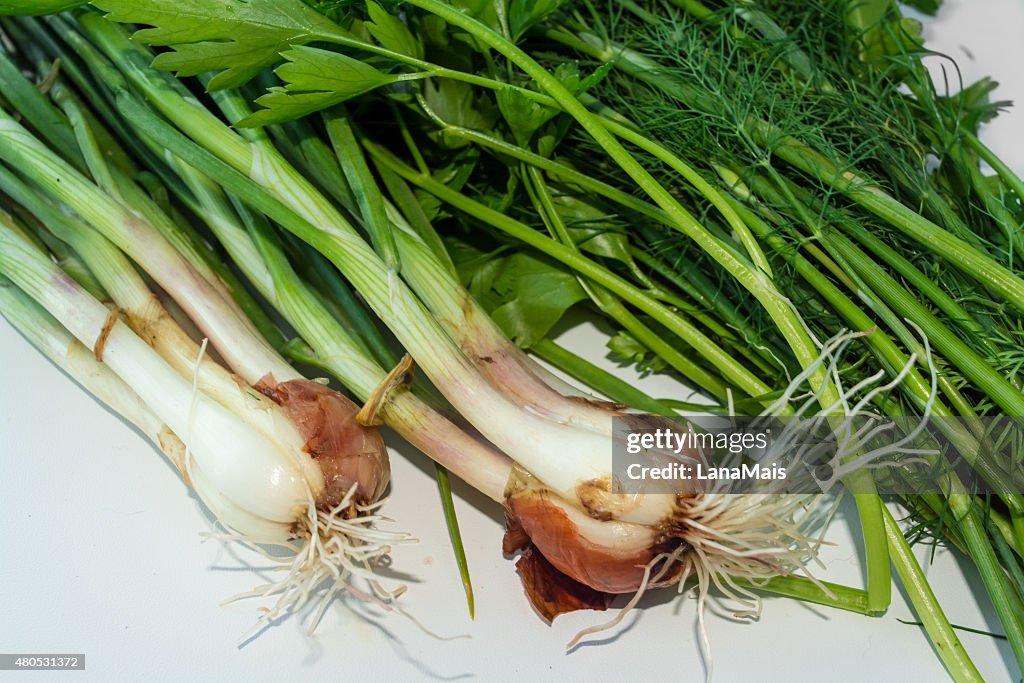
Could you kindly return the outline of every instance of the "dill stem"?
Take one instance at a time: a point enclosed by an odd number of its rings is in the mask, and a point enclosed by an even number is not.
[[[666,342],[639,321],[618,299],[602,288],[587,284],[584,280],[583,285],[599,309],[618,322],[635,337],[664,360],[677,369],[682,358],[680,352]],[[556,208],[540,170],[535,166],[523,164],[527,190],[537,205],[538,211],[559,241],[580,253]],[[716,324],[713,328],[707,325],[709,321],[701,321],[720,337],[724,344],[750,361],[760,372],[768,372],[769,368],[743,344],[735,344],[735,338],[730,334],[722,334],[727,331]],[[726,399],[725,395],[714,394],[720,399]],[[729,212],[736,215],[730,206]]]
[[[900,287],[896,281],[855,247],[847,238],[837,233],[829,233],[822,237],[825,244],[830,246],[855,268],[857,272],[899,315],[914,321],[924,332],[940,352],[980,388],[1009,415],[1024,415],[1024,395],[951,331],[910,293]]]
[[[1014,508],[1011,506],[1009,517],[1000,511],[991,507],[986,510],[987,519],[999,533],[1010,549],[1020,557],[1024,557],[1020,540],[1017,536],[1014,527],[1013,519],[1020,516],[1019,508]]]
[[[908,260],[868,231],[851,219],[835,223],[838,227],[847,232],[856,240],[866,247],[900,275],[921,294],[926,297],[988,354],[995,355],[997,351],[984,336],[985,330],[964,308]]]
[[[1021,230],[1022,226],[1003,203],[1003,197],[997,197],[992,189],[987,186],[987,179],[982,173],[978,165],[967,163],[964,167],[973,190],[980,198],[988,214],[1003,230],[1002,236],[1005,240],[1007,249],[1006,260],[1007,265],[1012,268],[1015,261],[1019,263],[1024,260],[1024,235]],[[957,150],[960,154],[964,154],[962,146],[958,146]]]
[[[657,159],[682,176],[706,199],[718,210],[727,223],[735,232],[755,267],[771,278],[772,272],[769,262],[747,226],[732,208],[721,192],[694,169],[678,157],[654,141],[607,117],[602,117],[602,121],[609,131],[624,140],[651,154]]]
[[[708,21],[716,25],[721,23],[715,11],[697,0],[670,0],[672,4],[697,18]],[[745,39],[748,37],[739,29],[735,27],[735,31],[730,30],[730,35],[738,39]]]
[[[1024,557],[1024,512],[1019,510],[1011,511],[1011,522],[1016,542],[1016,550],[1019,556]]]
[[[971,674],[977,674],[944,616],[905,539],[886,509],[885,520],[892,558],[923,623],[944,662],[952,675],[959,680],[976,680]],[[1000,600],[999,611],[1001,622],[1004,617],[1016,619],[997,573],[1002,571],[996,566],[991,566],[995,561],[991,546],[977,534],[979,530],[969,519],[967,525],[957,525],[957,529],[982,573],[994,602]],[[836,308],[859,320],[861,329],[871,322],[805,259],[796,255],[795,265],[802,276],[816,280],[823,295],[831,294]],[[901,354],[889,338],[877,330],[867,337],[868,343],[896,358]],[[749,224],[756,230],[760,228],[771,231],[770,227],[760,222],[748,211]],[[914,372],[908,375],[909,386],[923,388],[920,378]],[[776,235],[771,241],[785,249],[784,242]],[[957,504],[962,507],[964,498],[970,498],[962,495]],[[936,412],[942,413],[941,404],[936,403]],[[977,448],[960,453],[977,453]],[[846,305],[836,306],[838,302]]]
[[[901,503],[909,510],[929,523],[934,531],[939,533],[962,553],[967,556],[968,551],[961,535],[954,524],[950,522],[948,505],[942,495],[933,493],[920,493],[922,494],[900,496]],[[910,529],[911,535],[916,530]]]
[[[977,249],[904,205],[881,189],[849,171],[842,171],[825,157],[792,138],[787,137],[774,147],[774,153],[795,167],[822,182],[828,183],[851,199],[949,262],[955,267],[998,294],[1020,311],[1024,311],[1024,281]],[[760,138],[764,143],[768,142],[767,132]],[[764,124],[757,129],[768,127]]]
[[[1006,570],[1018,598],[1024,598],[1024,571],[1014,554],[1012,549],[1003,537],[986,510],[984,522],[1003,566]]]
[[[581,283],[599,309],[618,322],[637,339],[671,365],[676,368],[682,356],[675,348],[668,344],[646,326],[624,307],[620,300],[609,292],[584,280]],[[533,166],[524,164],[522,169],[528,192],[537,206],[538,211],[556,239],[580,253],[567,227],[558,212],[550,192],[539,169]],[[768,372],[769,368],[743,345],[734,343],[736,339],[723,328],[709,319],[704,319],[704,324],[721,338],[724,344],[749,360],[760,372]],[[715,394],[720,400],[728,397]],[[682,312],[677,305],[678,315]]]
[[[1014,192],[1020,201],[1024,204],[1024,181],[997,155],[974,135],[967,132],[964,137],[969,145],[997,174]]]
[[[755,349],[766,362],[781,365],[780,357],[786,354],[774,344],[769,348],[757,341],[765,332],[755,329],[727,297],[719,296],[717,289],[711,281],[688,261],[680,261],[670,266],[657,256],[641,248],[631,247],[630,252],[632,256],[670,284],[683,292],[698,304],[717,314],[722,320],[723,324],[736,330],[742,337],[742,341],[748,346]],[[693,313],[696,319],[707,325],[701,312]]]
[[[952,332],[932,312],[838,230],[830,229],[819,220],[811,217],[811,209],[791,193],[783,196],[768,183],[755,183],[758,192],[771,202],[799,205],[809,229],[828,250],[849,265],[858,277],[900,316],[915,321],[941,353],[978,386],[1009,415],[1024,415],[1024,395],[967,344]],[[919,276],[913,281],[926,286],[926,291],[939,290],[933,283],[920,281],[928,279],[914,269]],[[949,298],[953,313],[963,309]],[[908,270],[907,275],[915,274]],[[855,231],[864,232],[857,227]],[[938,296],[941,301],[945,295]]]
[[[755,231],[781,255],[791,261],[799,275],[807,281],[849,323],[859,330],[875,329],[865,340],[892,375],[909,362],[909,356],[898,348],[893,340],[859,307],[818,271],[807,259],[800,255],[760,218],[737,201],[738,208]],[[937,377],[939,386],[950,398],[959,413],[955,414],[940,399],[932,400],[930,413],[940,418],[939,427],[967,462],[996,490],[1005,490],[1008,473],[990,461],[991,448],[983,443],[984,426],[977,424],[977,415],[953,384],[940,373]],[[851,292],[869,302],[875,314],[879,315],[908,348],[917,353],[921,364],[926,364],[924,350],[916,336],[882,302],[877,302],[878,296],[865,284],[853,281]],[[907,374],[902,387],[918,408],[924,408],[931,391],[918,371]],[[1005,494],[1001,497],[1011,511],[1024,512],[1021,495]],[[975,428],[973,434],[968,425]]]
[[[866,313],[843,293],[792,246],[786,243],[774,229],[735,199],[734,204],[755,231],[772,249],[791,262],[798,274],[806,281],[857,331],[874,330],[864,339],[892,376],[909,362],[909,356],[899,349],[891,337]],[[939,399],[931,403],[932,414],[940,418],[939,427],[966,461],[991,485],[997,489],[1006,488],[1006,472],[992,465],[980,441],[959,421],[955,419],[956,415]],[[924,407],[931,393],[930,388],[917,370],[908,373],[902,386],[903,390],[919,409]],[[1018,495],[1005,495],[1001,497],[1012,511],[1021,511],[1022,503]],[[916,340],[908,331],[907,344]]]
[[[677,348],[663,339],[654,331],[644,324],[622,304],[621,300],[599,286],[584,282],[584,289],[589,292],[593,303],[607,316],[618,323],[639,342],[658,356],[670,366],[685,376],[695,364],[684,355],[686,348]],[[718,381],[713,385],[701,385],[701,389],[707,391],[720,401],[726,401],[730,394],[725,383]]]
[[[1009,583],[1009,579],[1000,565],[994,549],[986,534],[978,511],[973,504],[972,497],[961,493],[954,493],[947,497],[951,510],[957,521],[957,525],[969,549],[969,553],[980,573],[1020,669],[1024,671],[1024,605]]]
[[[905,323],[873,294],[871,288],[848,266],[844,269],[830,256],[822,251],[818,245],[805,240],[802,235],[797,237],[802,241],[801,246],[829,271],[845,287],[852,293],[862,298],[869,295],[870,305],[875,314],[897,335],[907,348],[918,354],[919,364],[924,365],[926,361],[923,347],[915,334],[911,332]],[[943,372],[938,375],[939,386],[959,415],[968,419],[976,436],[981,439],[984,434],[984,426],[978,423],[975,410]],[[816,220],[811,219],[814,233],[821,240],[821,230]],[[842,226],[859,229],[858,225],[851,221],[842,221]],[[951,308],[959,311],[959,305],[950,300]],[[783,224],[781,217],[775,215],[776,224]],[[797,188],[793,189],[806,198],[807,194]],[[764,190],[770,194],[775,190],[769,186]],[[813,204],[814,208],[821,212],[821,205]],[[762,207],[765,212],[773,212],[768,207]],[[751,184],[761,187],[755,179]],[[924,275],[920,273],[920,277],[930,283]],[[969,315],[964,311],[963,316],[969,319]],[[910,265],[914,272],[920,272]],[[942,290],[936,290],[943,296]]]
[[[693,364],[682,352],[666,342],[629,311],[620,300],[604,288],[583,277],[576,276],[582,287],[599,309],[618,323],[638,341],[660,357],[673,368],[682,373],[689,371]],[[521,170],[528,192],[538,212],[554,238],[578,255],[580,251],[559,214],[539,169],[525,165]],[[724,383],[704,388],[721,401],[729,399]]]
[[[887,537],[890,544],[892,560],[902,580],[916,612],[936,649],[938,655],[953,678],[959,682],[984,680],[969,657],[938,602],[932,589],[903,534],[888,509],[883,509]]]

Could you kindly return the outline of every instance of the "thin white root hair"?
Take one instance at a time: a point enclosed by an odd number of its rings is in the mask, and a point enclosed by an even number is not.
[[[321,621],[331,603],[341,594],[347,594],[363,602],[371,603],[388,611],[400,611],[393,604],[408,588],[400,582],[390,586],[378,572],[389,565],[389,555],[394,545],[416,542],[409,534],[378,529],[372,526],[383,518],[373,512],[385,501],[363,506],[353,504],[356,488],[354,484],[338,504],[330,510],[318,510],[310,498],[304,526],[298,529],[294,540],[283,544],[257,544],[229,529],[227,533],[212,536],[241,543],[277,565],[275,570],[286,573],[281,579],[225,599],[223,605],[250,598],[277,598],[273,605],[259,608],[260,614],[255,624],[238,640],[241,645],[273,621],[300,612],[315,599],[316,605],[309,621],[308,632],[312,633]],[[354,516],[344,517],[351,510],[356,511]],[[275,547],[285,553],[270,552]]]
[[[731,604],[734,618],[757,619],[762,613],[762,600],[755,588],[776,577],[798,575],[812,582],[827,595],[834,595],[812,570],[812,566],[824,567],[819,558],[826,526],[835,513],[843,491],[804,473],[810,481],[794,493],[792,480],[759,480],[757,492],[736,492],[734,481],[716,480],[703,492],[681,499],[675,520],[681,544],[674,552],[658,554],[644,569],[641,585],[626,605],[607,623],[582,630],[567,646],[571,650],[585,637],[617,627],[638,603],[650,585],[657,584],[675,564],[682,564],[678,589],[682,594],[689,577],[696,577],[697,623],[709,681],[714,669],[706,619],[706,602],[712,587]],[[841,360],[849,344],[871,332],[845,332],[823,343],[820,356],[791,381],[779,398],[759,417],[774,420],[796,399],[794,428],[773,436],[771,451],[787,455],[797,451],[796,464],[820,462],[821,451],[805,446],[806,436],[828,419],[828,425],[839,424],[836,453],[831,460],[835,481],[857,468],[892,464],[886,457],[914,455],[917,451],[907,446],[923,426],[892,443],[871,449],[867,446],[883,433],[868,418],[866,426],[855,428],[851,417],[872,418],[868,410],[873,399],[900,386],[919,360],[914,354],[889,382],[883,382],[884,372],[870,376],[845,389],[840,372]],[[822,368],[838,391],[839,400],[823,409],[817,407],[824,387],[802,393],[802,388]],[[932,393],[925,406],[929,409],[938,389],[927,338],[923,336],[924,354],[932,371]]]
[[[571,650],[582,641],[585,637],[613,629],[633,610],[642,598],[652,580],[651,574],[654,567],[661,563],[661,567],[653,580],[656,584],[672,565],[679,561],[685,551],[685,547],[681,546],[672,552],[661,553],[654,557],[644,568],[643,578],[639,587],[627,604],[620,609],[614,618],[606,623],[586,628],[577,633],[567,645],[566,650]]]

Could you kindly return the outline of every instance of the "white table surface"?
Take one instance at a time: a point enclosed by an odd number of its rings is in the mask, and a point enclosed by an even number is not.
[[[263,563],[252,553],[199,537],[214,528],[209,517],[162,457],[139,436],[75,386],[4,323],[0,325],[0,560],[0,652],[85,652],[85,672],[0,672],[0,680],[112,681],[215,680],[249,681],[362,680],[701,681],[706,674],[697,636],[694,601],[665,590],[648,596],[620,627],[567,654],[564,646],[579,629],[610,619],[611,613],[579,612],[545,626],[528,605],[512,563],[501,556],[502,516],[499,507],[457,485],[457,505],[477,594],[477,619],[469,621],[443,523],[431,466],[406,444],[393,447],[393,494],[385,512],[421,542],[395,550],[394,566],[412,576],[403,606],[436,633],[469,637],[444,641],[434,639],[400,616],[355,604],[357,613],[335,604],[312,637],[297,619],[282,622],[239,648],[236,640],[253,624],[257,602],[219,606],[219,602],[260,582],[250,569]],[[889,614],[876,620],[783,599],[767,599],[759,623],[739,622],[710,602],[707,621],[716,680],[895,680],[904,682],[944,680],[946,674],[921,631],[897,621],[914,617],[898,587]],[[957,58],[967,81],[986,73],[1002,82],[1001,98],[1024,100],[1024,3],[1019,0],[948,0],[938,19],[927,21],[928,44]],[[974,571],[942,549],[925,569],[952,622],[969,626],[999,629],[991,608],[979,606],[974,598],[982,589]],[[830,529],[823,579],[861,585],[856,515],[846,507]],[[982,673],[991,681],[1009,680],[1014,665],[1008,647],[991,638],[965,633],[961,637]],[[985,130],[984,138],[1020,171],[1024,171],[1024,112],[1006,114]],[[594,357],[602,352],[604,335],[587,323],[566,332],[562,341]],[[680,395],[678,386],[663,378],[648,378],[639,383],[653,394]]]

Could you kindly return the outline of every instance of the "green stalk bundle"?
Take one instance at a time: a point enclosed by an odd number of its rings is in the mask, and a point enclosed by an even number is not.
[[[698,410],[721,414],[848,417],[861,410],[898,419],[934,420],[948,450],[919,456],[942,471],[942,493],[910,491],[897,498],[935,534],[943,535],[974,562],[1016,659],[1024,667],[1024,477],[1017,443],[987,432],[988,419],[1024,416],[1024,239],[1024,182],[978,138],[979,126],[998,111],[985,81],[952,94],[939,92],[928,75],[919,27],[888,0],[807,3],[790,0],[471,2],[407,0],[400,5],[260,0],[95,0],[95,9],[2,23],[16,53],[0,53],[0,197],[43,243],[30,278],[14,257],[32,251],[13,218],[1,234],[0,269],[21,291],[0,282],[0,304],[14,321],[39,320],[55,339],[85,338],[101,313],[77,322],[40,280],[75,283],[76,301],[105,292],[141,321],[150,295],[134,268],[151,277],[211,341],[223,362],[254,387],[267,372],[279,381],[300,377],[281,357],[326,370],[363,404],[360,421],[387,424],[435,460],[472,613],[472,594],[449,497],[448,470],[505,507],[511,523],[555,570],[599,594],[642,594],[649,584],[697,582],[703,596],[711,585],[746,607],[760,589],[876,616],[889,608],[893,567],[940,658],[956,680],[979,679],[879,488],[901,474],[859,467],[865,446],[844,455],[843,483],[854,492],[863,540],[865,590],[821,584],[805,571],[815,554],[797,498],[673,499],[615,494],[608,458],[612,418],[634,419],[624,406],[667,418]],[[560,319],[579,307],[611,325],[610,353],[645,372],[671,373],[695,391],[687,400],[649,397],[552,340]],[[616,403],[581,398],[528,356],[526,349]],[[189,355],[150,342],[182,375]],[[551,619],[561,608],[543,602],[526,579],[536,606]],[[46,95],[23,75],[54,81]],[[564,518],[572,534],[539,521]],[[206,389],[220,376],[210,360]],[[23,293],[50,308],[51,321]]]

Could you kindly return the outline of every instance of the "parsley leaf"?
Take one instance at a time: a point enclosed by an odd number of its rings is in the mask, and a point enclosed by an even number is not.
[[[240,127],[253,127],[278,123],[299,118],[407,77],[385,73],[366,63],[340,53],[306,46],[300,46],[281,53],[287,61],[276,70],[276,74],[287,84],[283,87],[274,87],[255,101],[266,109],[257,111],[240,122]]]
[[[433,79],[426,82],[423,91],[424,100],[429,108],[442,120],[456,126],[473,130],[490,130],[496,124],[497,114],[487,97],[474,90],[471,86],[463,82],[446,79]]]
[[[315,41],[349,36],[342,28],[299,0],[95,0],[93,4],[103,11],[114,21],[150,25],[135,34],[134,39],[152,45],[173,47],[173,51],[160,54],[153,63],[156,68],[176,71],[180,76],[191,76],[210,71],[220,72],[209,82],[210,89],[237,87],[247,82],[262,70],[279,62],[281,53],[291,47]]]
[[[424,48],[421,40],[415,36],[401,20],[385,11],[379,4],[370,0],[367,4],[367,9],[371,21],[365,23],[366,30],[386,49],[418,59],[422,59],[424,55]]]
[[[510,31],[514,40],[518,40],[527,30],[549,16],[563,4],[565,0],[511,0],[508,10],[508,20]]]
[[[487,310],[501,329],[521,347],[528,348],[544,338],[572,306],[589,298],[576,277],[543,259],[521,252],[499,257],[498,252],[486,253],[460,240],[449,239],[447,245],[460,277],[476,300]]]
[[[607,346],[613,358],[628,365],[636,365],[642,374],[662,372],[668,366],[660,357],[650,351],[647,347],[626,331],[619,331],[607,342]]]

